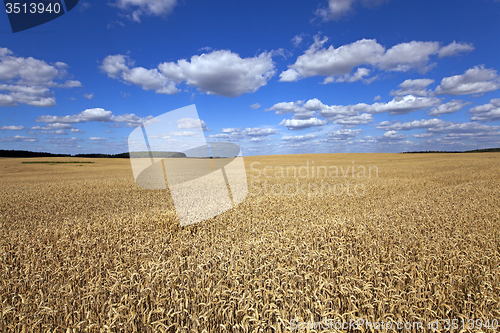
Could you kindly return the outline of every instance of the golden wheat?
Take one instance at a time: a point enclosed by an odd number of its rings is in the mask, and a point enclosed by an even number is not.
[[[235,208],[201,223],[181,228],[168,190],[142,190],[135,185],[128,159],[91,159],[95,164],[20,164],[25,159],[0,159],[0,224],[0,331],[8,332],[289,332],[291,321],[304,322],[367,320],[374,322],[429,322],[440,319],[500,319],[500,153],[477,154],[338,154],[246,157],[250,194]],[[318,166],[378,166],[378,175],[359,179],[348,174],[326,180],[347,186],[347,182],[364,185],[364,195],[341,193],[276,195],[263,192],[264,181],[275,193],[287,185],[319,184],[319,177],[276,177],[277,166],[305,166],[308,160]],[[259,177],[251,167],[264,171],[265,166],[273,167]],[[256,188],[263,190],[256,196]]]

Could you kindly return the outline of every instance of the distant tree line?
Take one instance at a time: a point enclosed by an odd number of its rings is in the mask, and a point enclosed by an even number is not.
[[[56,154],[45,152],[36,152],[20,150],[0,150],[0,157],[14,157],[18,158],[41,157],[68,157],[91,158],[129,158],[130,156],[129,152],[124,153],[114,154],[101,154],[97,153],[83,154]],[[186,157],[185,153],[175,152],[151,152],[155,158],[182,157]],[[143,157],[146,158],[150,157],[150,152],[133,152],[133,158],[139,158]]]
[[[408,153],[412,154],[419,153],[470,153],[489,152],[500,152],[500,148],[489,148],[485,149],[480,149],[464,151],[415,151],[411,152],[407,151],[402,153]]]

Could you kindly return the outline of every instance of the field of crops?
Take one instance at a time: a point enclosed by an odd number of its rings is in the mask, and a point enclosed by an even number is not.
[[[470,154],[335,154],[245,157],[249,189],[248,197],[235,208],[208,220],[181,229],[169,190],[144,190],[135,185],[129,159],[88,159],[91,163],[21,163],[25,161],[73,161],[69,158],[0,159],[0,332],[267,332],[303,331],[315,324],[315,331],[332,330],[333,324],[349,323],[349,331],[396,331],[398,324],[405,323],[415,331],[422,332],[438,319],[439,331],[444,331],[449,319],[456,319],[460,329],[494,332],[495,321],[500,319],[500,153]],[[363,323],[354,328],[352,322]]]

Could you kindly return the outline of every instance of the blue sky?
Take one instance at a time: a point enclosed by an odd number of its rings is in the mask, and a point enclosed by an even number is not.
[[[243,155],[348,152],[393,152],[427,150],[465,150],[500,146],[500,42],[500,2],[493,0],[342,0],[302,1],[280,0],[267,1],[113,0],[81,1],[75,9],[53,21],[25,31],[12,33],[6,13],[0,20],[0,148],[65,153],[119,153],[128,151],[127,139],[132,130],[143,122],[166,112],[194,104],[204,124],[207,141],[230,141],[241,146]]]

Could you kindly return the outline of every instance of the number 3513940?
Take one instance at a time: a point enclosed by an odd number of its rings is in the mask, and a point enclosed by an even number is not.
[[[26,14],[29,13],[33,14],[37,13],[41,14],[45,12],[50,13],[59,13],[61,10],[61,5],[58,3],[51,3],[45,4],[42,2],[38,3],[32,3],[28,4],[24,3],[23,4],[17,3],[6,3],[6,10],[7,14],[15,13],[14,14],[22,13]]]

